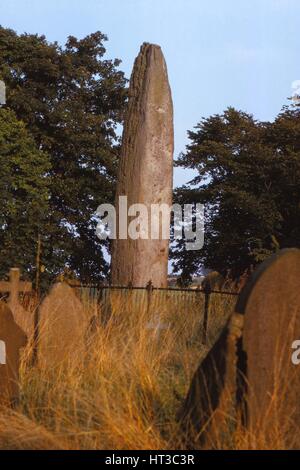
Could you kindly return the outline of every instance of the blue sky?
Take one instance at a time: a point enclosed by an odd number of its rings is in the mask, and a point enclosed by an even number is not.
[[[122,59],[121,67],[129,78],[135,56],[144,41],[156,43],[162,47],[167,63],[174,104],[175,122],[175,156],[184,149],[187,142],[186,131],[194,126],[200,119],[223,111],[228,105],[251,113],[259,120],[272,120],[292,93],[291,83],[300,78],[300,37],[299,32],[300,0],[96,0],[0,0],[0,25],[14,29],[19,33],[23,32],[45,34],[48,39],[63,44],[69,34],[80,38],[98,29],[108,35],[107,54],[109,58],[117,57]],[[176,169],[174,179],[176,185],[186,182],[192,175],[190,171]]]

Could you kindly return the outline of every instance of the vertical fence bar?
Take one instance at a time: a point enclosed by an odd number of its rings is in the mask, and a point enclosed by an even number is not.
[[[38,360],[38,352],[39,332],[40,313],[40,309],[41,301],[39,298],[36,298],[37,304],[35,307],[34,314],[33,323],[34,321],[33,339],[32,350],[31,365],[34,366],[37,364]]]
[[[111,298],[110,291],[107,289],[100,287],[101,308],[101,321],[103,325],[107,324],[110,318],[112,313]]]
[[[147,288],[147,317],[149,313],[150,312],[151,304],[152,297],[153,287],[151,280],[147,283],[146,290]]]
[[[207,330],[208,326],[209,310],[210,299],[211,291],[211,287],[209,283],[206,283],[204,287],[205,298],[204,307],[203,329],[203,331],[202,342],[205,346],[207,342]]]

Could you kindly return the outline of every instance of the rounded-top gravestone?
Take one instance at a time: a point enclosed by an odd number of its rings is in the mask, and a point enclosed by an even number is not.
[[[247,394],[247,417],[248,425],[253,432],[263,431],[270,438],[275,429],[280,430],[280,434],[284,441],[284,445],[290,448],[300,447],[300,366],[293,364],[292,360],[294,340],[300,339],[300,249],[287,249],[279,252],[271,257],[256,270],[244,288],[240,295],[236,308],[237,313],[244,314],[243,344],[246,360],[245,366]]]
[[[58,366],[64,362],[72,361],[83,358],[85,347],[85,337],[88,326],[89,320],[82,304],[71,287],[65,283],[56,283],[52,288],[49,294],[43,302],[40,308],[40,315],[38,329],[38,334],[39,338],[38,345],[38,358],[39,364],[52,367]]]

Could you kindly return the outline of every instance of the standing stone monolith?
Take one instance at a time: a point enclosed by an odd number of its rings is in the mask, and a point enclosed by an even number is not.
[[[166,64],[160,46],[144,43],[135,62],[130,82],[128,107],[125,121],[116,196],[117,226],[116,240],[113,241],[112,260],[112,284],[117,285],[129,285],[144,287],[151,280],[153,287],[167,287],[167,277],[169,240],[162,237],[162,223],[159,217],[155,216],[160,228],[157,239],[151,238],[150,220],[151,204],[166,204],[170,207],[172,202],[173,151],[174,147],[173,124],[173,108]],[[143,203],[148,210],[148,237],[143,233],[144,238],[132,239],[128,235],[126,240],[119,237],[119,196],[127,196],[127,208],[134,204]],[[165,216],[164,223],[169,226],[170,216]],[[140,218],[145,217],[140,213]]]
[[[300,339],[300,250],[295,249],[282,250],[265,261],[253,274],[241,293],[236,308],[237,313],[244,314],[243,343],[243,349],[245,353],[246,363],[244,369],[246,375],[245,392],[247,416],[247,424],[253,436],[258,436],[261,432],[266,446],[274,445],[285,448],[300,448],[300,435],[299,431],[300,415],[300,365],[294,364],[292,358],[294,352],[293,347],[294,342]]]

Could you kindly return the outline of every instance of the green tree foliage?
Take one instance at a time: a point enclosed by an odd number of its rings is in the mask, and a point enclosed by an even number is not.
[[[19,266],[27,273],[33,272],[35,265],[35,255],[37,239],[39,228],[45,224],[45,216],[48,211],[49,194],[48,190],[50,163],[47,155],[37,149],[34,139],[30,136],[23,123],[18,120],[12,111],[0,108],[0,195],[1,201],[0,224],[0,279],[6,274],[11,266]]]
[[[241,274],[244,270],[261,261],[279,248],[300,246],[300,110],[284,109],[273,123],[256,122],[251,115],[229,108],[221,115],[215,115],[201,121],[194,130],[188,133],[190,141],[186,153],[181,155],[178,162],[179,166],[196,170],[198,175],[188,184],[176,190],[176,199],[182,203],[198,202],[205,204],[205,242],[203,250],[186,252],[183,243],[179,243],[172,254],[176,269],[182,271],[182,277],[187,278],[203,266],[225,272],[230,268],[234,277]]]
[[[55,43],[48,43],[44,36],[24,34],[19,36],[11,30],[0,27],[0,75],[7,85],[7,104],[25,124],[34,138],[38,148],[51,157],[49,209],[46,224],[41,228],[42,250],[42,261],[48,272],[54,275],[66,266],[78,273],[82,279],[99,280],[108,268],[103,256],[100,242],[95,235],[95,222],[92,216],[99,204],[113,201],[114,186],[120,145],[117,133],[117,125],[122,122],[124,104],[126,99],[126,81],[122,72],[118,68],[120,61],[105,59],[105,36],[99,31],[80,40],[70,36],[64,48]]]

